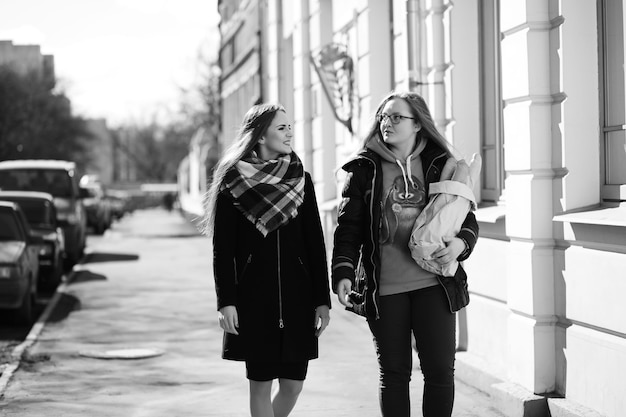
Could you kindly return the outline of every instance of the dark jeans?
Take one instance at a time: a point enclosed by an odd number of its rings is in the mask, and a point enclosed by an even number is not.
[[[454,399],[454,365],[456,345],[455,335],[456,327],[454,314],[450,312],[444,289],[439,285],[410,292],[380,297],[380,320],[367,320],[373,335],[380,369],[380,405],[383,417],[410,417],[409,382],[411,378],[412,364],[412,350],[411,331],[413,333],[424,379],[423,403],[422,408],[424,417],[451,417]]]

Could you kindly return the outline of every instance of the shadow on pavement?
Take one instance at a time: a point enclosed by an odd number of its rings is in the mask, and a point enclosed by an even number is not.
[[[65,293],[61,293],[58,301],[50,315],[47,320],[47,322],[58,322],[62,321],[68,317],[71,312],[75,310],[79,310],[81,306],[80,300],[76,297],[72,295]]]
[[[94,273],[88,270],[76,270],[71,278],[68,282],[69,285],[77,283],[81,283],[85,282],[96,281],[107,280],[107,277],[101,274]]]
[[[135,254],[127,254],[105,253],[95,252],[87,255],[85,257],[83,264],[104,262],[127,261],[135,261],[139,259],[139,256]]]

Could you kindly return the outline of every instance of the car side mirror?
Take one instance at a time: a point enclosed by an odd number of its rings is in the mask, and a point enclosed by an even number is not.
[[[79,190],[79,198],[81,199],[85,199],[89,197],[89,194],[87,189],[80,187]]]

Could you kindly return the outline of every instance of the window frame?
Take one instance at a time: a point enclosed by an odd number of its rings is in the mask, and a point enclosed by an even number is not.
[[[480,36],[481,94],[481,147],[480,151],[483,161],[481,184],[481,201],[487,203],[496,203],[502,200],[505,186],[504,147],[503,118],[503,106],[501,82],[501,62],[500,1],[483,1],[479,3],[479,11],[481,32]],[[493,153],[492,163],[487,153]],[[493,143],[486,143],[489,139]],[[488,187],[489,183],[494,185]]]
[[[622,120],[623,124],[612,124],[608,119],[610,114],[609,107],[614,104],[609,102],[610,96],[606,93],[613,87],[608,85],[609,75],[609,67],[608,56],[615,51],[608,51],[609,45],[608,39],[612,33],[608,27],[607,18],[607,0],[599,0],[597,4],[598,6],[598,27],[599,75],[600,95],[599,99],[600,107],[600,118],[599,122],[600,142],[600,158],[601,200],[605,203],[617,203],[626,201],[626,184],[609,184],[611,173],[611,165],[607,154],[610,150],[607,144],[610,134],[626,130],[626,113]],[[621,46],[622,58],[625,54],[624,51],[626,42],[624,38],[624,19],[622,17],[621,38]],[[622,9],[622,16],[624,15],[624,0],[620,0]],[[621,99],[626,101],[625,94],[621,94]],[[626,169],[626,166],[618,166],[618,169]],[[622,102],[621,105],[626,109],[626,103]],[[626,76],[623,82],[626,84]],[[622,172],[620,176],[625,175]]]

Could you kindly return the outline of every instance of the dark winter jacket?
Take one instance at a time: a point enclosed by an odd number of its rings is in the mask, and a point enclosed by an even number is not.
[[[381,215],[382,189],[382,178],[381,157],[373,151],[367,149],[362,151],[353,159],[342,167],[348,173],[342,193],[342,200],[338,212],[338,225],[335,232],[332,265],[332,274],[333,288],[336,293],[337,285],[342,279],[350,279],[354,288],[360,286],[366,288],[364,304],[354,310],[359,314],[372,318],[379,318],[380,253],[379,236],[379,227]],[[469,303],[469,295],[467,287],[467,275],[460,265],[454,277],[436,277],[446,292],[451,312],[458,311]],[[427,196],[430,183],[439,181],[442,169],[447,159],[447,154],[430,140],[421,154]],[[459,256],[458,261],[466,260],[473,249],[478,237],[478,225],[474,215],[471,211],[467,216],[458,235],[466,244],[466,250]]]
[[[298,215],[287,224],[268,234],[265,238],[234,204],[231,195],[222,191],[217,198],[213,245],[215,286],[217,295],[217,308],[232,305],[237,308],[239,319],[239,335],[224,333],[222,357],[226,359],[257,361],[303,361],[318,357],[318,343],[314,328],[315,310],[319,305],[331,306],[326,255],[320,219],[313,186],[310,174],[306,173],[304,201],[298,209]]]

